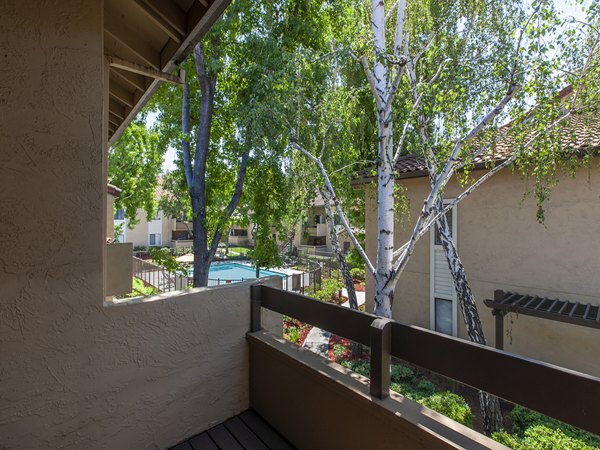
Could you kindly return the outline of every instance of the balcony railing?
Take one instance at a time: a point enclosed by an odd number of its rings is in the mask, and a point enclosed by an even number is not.
[[[413,326],[312,299],[301,295],[262,285],[252,286],[251,331],[259,331],[261,327],[261,308],[287,315],[370,347],[370,394],[383,399],[389,395],[391,357],[395,357],[422,367],[470,386],[547,415],[596,434],[600,434],[600,378],[552,365]]]

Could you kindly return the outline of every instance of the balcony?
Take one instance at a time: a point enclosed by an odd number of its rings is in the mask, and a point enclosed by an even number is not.
[[[0,366],[0,449],[116,449],[171,448],[251,409],[298,448],[501,448],[496,442],[388,390],[386,375],[390,357],[398,357],[595,432],[599,433],[599,379],[414,328],[276,290],[277,280],[266,280],[261,287],[240,283],[115,302],[103,302],[107,294],[106,277],[115,269],[106,250],[106,167],[107,149],[159,84],[155,69],[145,75],[123,70],[123,61],[129,57],[137,67],[143,63],[169,73],[230,2],[116,2],[63,0],[37,3],[35,9],[25,2],[2,2],[5,58],[3,104],[6,112],[0,125],[5,158],[0,166],[1,199],[11,212],[0,233],[0,335],[2,362]],[[372,347],[372,377],[370,381],[280,339],[282,312]],[[144,14],[129,13],[134,6]]]
[[[247,410],[254,411],[297,448],[397,448],[399,441],[407,448],[504,448],[499,444],[474,431],[389,390],[389,362],[394,356],[596,433],[600,432],[600,379],[411,326],[387,320],[278,289],[280,279],[271,278],[261,284],[243,283],[167,294],[115,304],[108,301],[100,314],[91,315],[79,338],[80,352],[68,349],[75,332],[69,327],[67,333],[43,332],[44,348],[64,348],[61,361],[48,363],[49,378],[44,372],[28,373],[11,383],[41,386],[22,396],[5,390],[6,407],[0,414],[0,443],[5,448],[171,448]],[[281,313],[290,316],[371,347],[371,380],[367,379],[281,339]],[[28,354],[26,359],[44,359],[44,354]],[[47,394],[34,394],[44,385]]]

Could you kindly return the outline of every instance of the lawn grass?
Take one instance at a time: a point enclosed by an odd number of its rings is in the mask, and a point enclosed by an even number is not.
[[[229,247],[229,251],[230,255],[231,253],[239,255],[247,255],[250,250],[250,249],[243,247]]]

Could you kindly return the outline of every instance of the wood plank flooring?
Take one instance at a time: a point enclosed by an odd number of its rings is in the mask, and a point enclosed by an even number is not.
[[[291,450],[295,448],[253,410],[248,410],[232,418],[171,448],[170,450],[259,450]]]

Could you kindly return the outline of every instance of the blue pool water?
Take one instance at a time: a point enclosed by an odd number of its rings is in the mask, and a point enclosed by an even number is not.
[[[255,268],[237,263],[227,263],[223,264],[212,264],[209,271],[209,280],[225,280],[238,281],[252,279],[256,279],[256,272]],[[278,272],[260,269],[260,277],[277,276],[286,278],[288,275]]]

